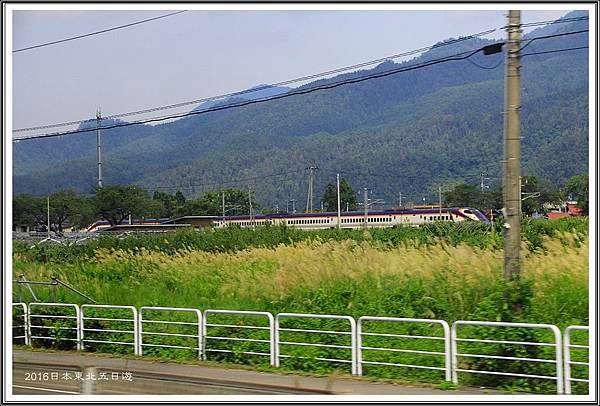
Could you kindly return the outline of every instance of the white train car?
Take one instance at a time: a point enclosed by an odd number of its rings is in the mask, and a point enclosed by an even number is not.
[[[489,223],[488,219],[477,209],[469,208],[433,208],[429,209],[394,210],[380,211],[371,211],[366,214],[366,228],[374,228],[391,227],[403,225],[410,226],[417,226],[437,222],[455,222],[474,221]],[[222,228],[229,226],[238,226],[244,228],[271,225],[283,225],[308,230],[314,230],[338,227],[338,217],[337,212],[321,212],[317,213],[283,214],[275,214],[248,216],[214,217],[213,227]],[[339,219],[341,228],[365,228],[365,216],[364,212],[342,212]]]

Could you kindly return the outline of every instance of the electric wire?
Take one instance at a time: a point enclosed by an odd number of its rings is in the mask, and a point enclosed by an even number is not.
[[[561,49],[544,51],[522,54],[521,57],[536,55],[546,54],[560,52],[571,51],[576,50],[587,49],[590,47],[586,46],[583,46],[579,47],[565,48]]]
[[[297,95],[311,93],[315,91],[334,88],[345,84],[356,83],[371,79],[383,77],[402,72],[409,71],[444,62],[467,59],[474,54],[486,48],[482,47],[472,51],[468,51],[431,61],[429,61],[414,65],[390,70],[379,73],[342,81],[331,84],[305,89],[300,88],[283,94],[271,97],[244,101],[239,103],[221,106],[216,106],[212,108],[167,116],[158,117],[141,120],[133,122],[127,122],[110,126],[100,127],[97,129],[109,129],[128,126],[179,118],[238,107],[265,102]],[[41,134],[25,137],[13,138],[13,142],[23,140],[57,137],[73,134],[96,131],[96,128],[90,128],[51,134]],[[577,34],[590,31],[588,30],[575,31],[538,37],[528,40],[530,42],[519,50],[521,50],[536,40]],[[556,50],[552,52],[560,52],[560,50]],[[467,56],[458,57],[467,54]]]
[[[551,25],[563,23],[568,23],[580,21],[589,20],[589,17],[585,16],[580,17],[564,18],[556,20],[536,21],[537,22],[523,23],[522,22],[521,27],[531,27],[543,25]]]
[[[467,59],[468,62],[477,67],[483,69],[492,70],[497,68],[505,61],[502,59],[500,59],[495,65],[491,66],[485,66],[481,65],[470,59]]]
[[[29,50],[48,46],[66,42],[75,40],[87,37],[104,33],[137,25],[156,20],[168,17],[186,12],[186,10],[179,11],[151,18],[127,24],[106,29],[76,36],[54,41],[49,42],[26,47],[14,50],[11,52],[15,53]]]
[[[151,112],[183,107],[189,105],[194,104],[247,94],[274,87],[283,86],[329,75],[372,65],[378,63],[399,58],[434,49],[490,34],[498,30],[500,28],[495,28],[472,34],[466,36],[425,47],[376,59],[353,65],[338,68],[322,72],[280,82],[265,85],[241,91],[187,101],[183,102],[130,112],[114,114],[105,117],[102,119],[112,119],[143,114]],[[13,133],[69,126],[80,124],[94,120],[92,119],[82,119],[73,121],[39,126],[16,129]],[[563,33],[525,40],[530,42],[521,48],[521,50],[537,39],[549,38],[566,35],[571,35],[571,33]],[[582,20],[588,17],[582,18],[565,19],[556,21],[553,23],[564,22],[569,22]],[[528,23],[528,25],[537,24],[541,25],[548,24],[552,20],[538,22]],[[471,61],[474,65],[484,69],[494,69],[499,65],[491,67],[484,67]],[[573,32],[573,34],[589,31],[587,30]],[[184,12],[180,11],[163,17]]]
[[[140,110],[123,113],[112,114],[102,118],[109,119],[119,118],[182,107],[189,105],[231,97],[252,93],[274,87],[284,86],[317,78],[373,65],[379,63],[404,57],[434,49],[443,47],[486,35],[496,31],[497,29],[488,30],[425,47],[379,58],[361,63],[338,68],[283,81],[244,90],[177,103]],[[84,123],[95,119],[83,119],[68,122],[16,129],[12,132],[20,132],[60,127]]]
[[[524,45],[517,51],[520,52],[527,47],[532,43],[537,40],[544,39],[559,37],[567,35],[573,35],[582,33],[589,32],[589,28],[584,30],[572,31],[571,32],[555,34],[537,37],[526,39],[521,42],[523,42],[527,41],[527,44]]]
[[[283,94],[261,99],[248,100],[243,102],[221,106],[216,106],[208,109],[172,115],[146,119],[133,122],[129,122],[101,127],[97,129],[103,130],[143,124],[197,115],[239,107],[266,102],[279,99],[311,93],[320,90],[332,89],[343,85],[363,82],[364,81],[389,76],[395,74],[414,70],[441,63],[466,59],[478,52],[482,51],[486,47],[482,47],[471,51],[467,51],[446,57],[418,64],[385,71],[373,74],[322,85],[306,89],[298,89]],[[90,128],[51,134],[42,134],[17,138],[13,138],[13,142],[24,140],[43,138],[59,137],[78,133],[95,132],[97,128]]]

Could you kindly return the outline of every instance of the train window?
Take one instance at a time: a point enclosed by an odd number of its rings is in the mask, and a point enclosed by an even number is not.
[[[470,210],[467,209],[463,211],[465,212],[463,213],[468,214],[472,214],[474,213]]]

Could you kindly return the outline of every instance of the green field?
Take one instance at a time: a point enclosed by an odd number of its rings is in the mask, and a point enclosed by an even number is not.
[[[204,233],[180,233],[171,235],[132,237],[124,239],[106,238],[85,246],[41,246],[31,249],[20,243],[14,244],[13,275],[25,274],[29,280],[48,280],[52,275],[82,290],[100,303],[145,306],[191,307],[201,309],[228,309],[349,315],[354,317],[379,316],[442,319],[450,323],[456,320],[516,321],[555,324],[563,330],[567,325],[588,325],[588,256],[587,219],[567,219],[554,222],[542,220],[524,223],[523,271],[520,283],[507,284],[502,277],[502,237],[483,225],[433,226],[426,228],[309,232],[279,228],[252,230],[231,229]],[[285,353],[309,358],[290,358],[281,363],[284,369],[329,373],[335,368],[348,373],[348,367],[311,359],[315,357],[347,357],[346,350],[329,348],[289,347]],[[461,383],[496,386],[552,393],[553,385],[548,382],[462,374]],[[441,383],[444,374],[434,371],[369,365],[364,372],[368,376]],[[242,351],[259,351],[260,343],[234,343],[235,354],[214,353],[210,359],[265,365],[269,362],[265,358],[240,356]],[[427,355],[373,352],[369,359],[387,362],[439,364],[439,360],[424,361]],[[552,375],[552,365],[513,362],[502,369],[528,373]],[[418,334],[426,334],[431,327],[376,325],[371,331]],[[194,358],[192,351],[152,349],[144,353],[172,358]],[[504,339],[547,338],[542,334],[530,337],[522,328],[499,333]],[[537,347],[515,356],[552,358],[548,349]],[[469,366],[473,369],[498,367],[499,361],[475,358]],[[473,344],[468,348],[489,354],[512,351],[497,344],[486,348]],[[82,303],[81,299],[65,290],[57,290],[57,302]],[[438,351],[439,343],[417,345],[403,342],[403,348]],[[340,322],[311,322],[305,327],[342,329]],[[363,345],[391,347],[389,342],[377,336]],[[314,340],[314,334],[290,333],[289,340]],[[51,300],[51,291],[39,288],[40,300]],[[343,335],[321,343],[345,344]],[[261,331],[245,332],[240,337],[261,337]],[[118,350],[107,345],[96,348],[100,351]],[[519,302],[520,310],[516,312],[509,302]],[[288,321],[287,327],[299,326],[298,321]],[[585,387],[575,385],[576,391],[586,391]],[[236,318],[221,318],[235,324]],[[479,327],[474,332],[486,333]]]

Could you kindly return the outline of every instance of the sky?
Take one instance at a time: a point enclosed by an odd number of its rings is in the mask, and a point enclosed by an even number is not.
[[[505,10],[467,11],[430,11],[402,10],[370,11],[234,11],[191,10],[181,14],[123,29],[60,44],[12,54],[13,95],[13,129],[89,118],[94,117],[98,105],[102,110],[103,116],[207,97],[245,89],[259,84],[272,83],[361,62],[427,46],[448,38],[467,35],[502,26],[506,23]],[[102,11],[23,10],[13,12],[12,44],[15,49],[87,33],[166,14],[172,10]],[[555,19],[571,10],[560,10],[526,10],[522,12],[522,23]],[[504,30],[498,30],[486,38],[502,38]],[[38,132],[18,133],[19,136],[38,134]],[[175,113],[182,109],[165,112]]]

